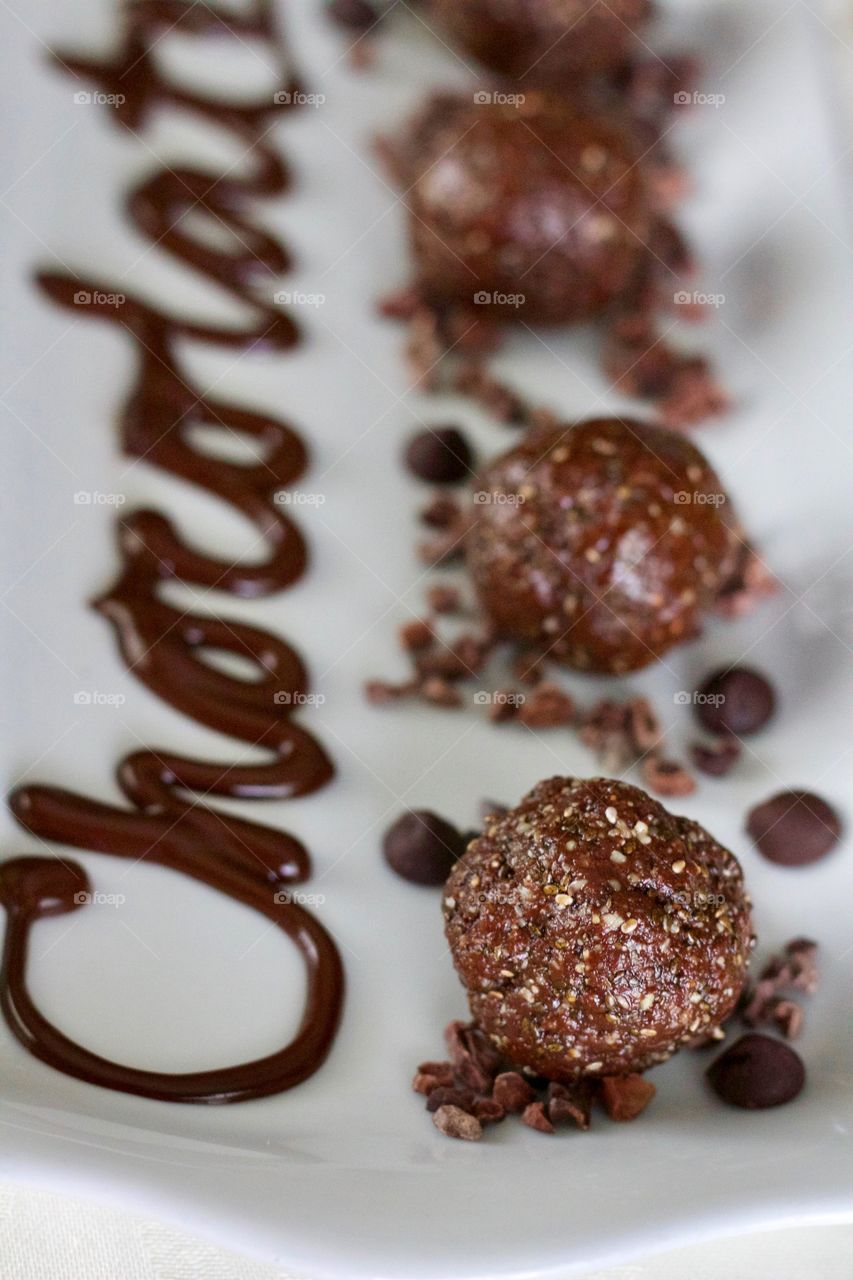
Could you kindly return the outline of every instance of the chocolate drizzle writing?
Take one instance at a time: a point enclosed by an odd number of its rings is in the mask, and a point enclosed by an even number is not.
[[[159,597],[158,586],[168,580],[247,597],[267,596],[301,576],[307,558],[301,534],[274,498],[301,475],[306,462],[305,446],[292,428],[278,420],[197,391],[179,359],[179,339],[236,349],[285,351],[299,340],[292,319],[256,295],[257,286],[288,268],[288,252],[273,236],[253,226],[246,211],[249,198],[280,194],[288,185],[287,169],[267,138],[272,116],[293,99],[295,84],[266,0],[238,14],[176,0],[133,0],[125,6],[121,48],[105,62],[62,56],[61,64],[115,96],[119,121],[135,132],[153,107],[177,107],[223,127],[243,145],[252,171],[235,178],[184,166],[158,170],[130,192],[126,209],[137,228],[154,243],[240,299],[253,313],[244,327],[210,328],[163,312],[139,298],[129,297],[120,309],[97,302],[103,285],[53,270],[38,274],[38,286],[59,305],[72,308],[81,289],[95,300],[86,313],[121,325],[134,343],[138,361],[135,383],[120,417],[123,450],[216,495],[253,523],[267,554],[259,563],[227,563],[190,546],[160,511],[136,510],[118,525],[120,574],[94,606],[111,622],[127,667],[154,692],[193,719],[269,754],[261,764],[204,762],[153,749],[136,752],[120,762],[117,779],[132,808],[121,809],[59,788],[29,784],[14,791],[9,802],[18,822],[42,839],[158,864],[190,875],[262,913],[280,927],[302,952],[307,974],[306,1004],[300,1028],[290,1044],[266,1058],[221,1069],[181,1074],[140,1070],[104,1059],[69,1039],[42,1015],[29,996],[26,977],[29,928],[40,918],[77,909],[88,899],[88,878],[80,866],[42,857],[20,857],[0,864],[0,898],[8,917],[0,994],[1,1009],[14,1034],[34,1055],[68,1074],[102,1086],[169,1101],[217,1103],[243,1100],[286,1090],[314,1073],[327,1055],[337,1030],[343,996],[343,971],[335,944],[313,915],[291,900],[287,888],[308,878],[311,860],[298,840],[270,827],[228,815],[200,802],[208,797],[279,799],[308,794],[327,784],[334,770],[322,747],[290,717],[308,687],[304,666],[290,645],[264,630],[229,619],[182,611]],[[279,91],[259,101],[239,104],[186,91],[163,77],[153,59],[153,45],[171,28],[261,42],[280,62]],[[228,462],[194,448],[191,430],[195,425],[251,438],[261,451],[257,463]],[[184,214],[204,215],[233,233],[229,250],[195,237]],[[217,650],[251,663],[256,679],[238,679],[205,660]]]

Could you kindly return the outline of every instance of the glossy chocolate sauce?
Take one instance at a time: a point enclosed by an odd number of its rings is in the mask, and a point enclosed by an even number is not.
[[[333,767],[320,745],[290,718],[308,687],[303,662],[288,644],[265,630],[228,619],[182,611],[159,598],[158,585],[165,580],[256,598],[282,589],[303,574],[305,543],[274,497],[302,473],[307,457],[300,437],[284,422],[196,391],[178,356],[179,339],[241,349],[287,350],[299,339],[294,322],[256,293],[289,266],[287,251],[273,236],[252,226],[246,206],[251,197],[276,195],[287,188],[287,169],[267,139],[272,116],[293,99],[294,82],[266,0],[239,14],[173,0],[133,0],[125,6],[123,39],[115,56],[101,62],[62,55],[61,65],[125,100],[115,109],[120,122],[135,132],[152,108],[163,106],[194,112],[232,133],[245,148],[249,173],[220,175],[186,166],[157,170],[129,193],[127,211],[142,235],[246,303],[252,318],[243,326],[214,329],[164,312],[133,296],[120,307],[92,304],[85,313],[121,325],[134,342],[138,360],[136,382],[119,418],[124,450],[217,495],[256,525],[267,559],[246,565],[218,560],[187,544],[171,521],[156,510],[133,511],[117,527],[121,567],[117,580],[94,604],[111,623],[127,667],[152,690],[193,719],[268,755],[258,764],[206,762],[148,749],[125,757],[118,769],[119,785],[133,808],[123,809],[58,788],[30,784],[14,791],[9,802],[18,822],[43,840],[157,863],[196,878],[267,916],[301,949],[307,971],[307,997],[301,1027],[289,1045],[264,1059],[217,1070],[179,1074],[140,1070],[104,1059],[69,1039],[38,1011],[27,992],[26,973],[29,927],[40,918],[79,909],[88,900],[89,880],[80,866],[42,857],[20,857],[0,864],[0,898],[8,917],[0,994],[2,1012],[21,1044],[50,1065],[92,1083],[161,1100],[216,1103],[259,1097],[289,1088],[317,1071],[335,1038],[343,997],[343,970],[335,944],[322,926],[288,892],[311,872],[308,853],[296,839],[270,827],[218,812],[200,801],[208,797],[279,799],[311,793],[329,782]],[[263,41],[280,62],[280,90],[247,105],[197,95],[167,81],[154,62],[153,46],[170,29]],[[213,457],[194,448],[189,429],[198,425],[254,439],[260,459],[247,466]],[[37,283],[58,305],[75,308],[75,293],[111,293],[110,287],[66,273],[41,272]],[[232,249],[214,248],[181,223],[190,209],[233,231]],[[240,679],[210,664],[209,655],[224,651],[251,663],[256,679]]]

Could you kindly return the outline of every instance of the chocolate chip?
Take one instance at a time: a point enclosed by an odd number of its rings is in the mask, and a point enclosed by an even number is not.
[[[656,1092],[656,1087],[639,1074],[631,1074],[624,1076],[605,1077],[601,1081],[601,1100],[611,1119],[622,1122],[634,1120],[646,1109]]]
[[[720,777],[727,775],[738,761],[742,752],[741,745],[735,737],[721,737],[710,743],[693,743],[690,748],[691,761],[696,768],[709,776]]]
[[[443,885],[455,863],[464,851],[462,837],[457,829],[434,813],[427,811],[411,811],[404,814],[387,830],[383,842],[383,850],[386,860],[395,872],[408,881],[421,885]]]
[[[708,731],[714,734],[750,735],[763,728],[773,715],[776,703],[775,693],[769,681],[757,671],[744,667],[732,667],[714,672],[702,684],[695,707],[697,718]]]
[[[522,1114],[522,1122],[529,1127],[546,1134],[555,1134],[555,1129],[545,1111],[545,1105],[540,1101],[533,1101],[526,1106]]]
[[[439,1131],[449,1137],[469,1141],[479,1141],[482,1137],[482,1127],[479,1120],[454,1105],[443,1105],[436,1110],[433,1115],[433,1123]]]
[[[521,1113],[531,1102],[535,1101],[535,1091],[518,1072],[505,1072],[498,1075],[495,1079],[493,1087],[492,1096],[503,1108],[506,1113]]]
[[[365,0],[329,0],[327,7],[327,12],[332,21],[345,29],[352,31],[365,31],[374,25],[378,20],[380,16],[372,5]]]
[[[777,864],[791,866],[808,864],[821,858],[831,851],[839,841],[842,829],[840,818],[828,803],[812,793],[794,790],[779,793],[751,810],[748,814],[746,828],[760,852],[769,860]]]
[[[453,427],[426,429],[412,437],[406,449],[405,458],[409,470],[420,479],[434,484],[452,484],[462,482],[472,471],[473,453],[467,440],[460,431]]]
[[[706,1073],[711,1086],[720,1098],[730,1105],[748,1109],[757,1109],[777,1106],[793,1100],[801,1091],[805,1082],[805,1068],[798,1054],[782,1041],[759,1033],[751,1033],[744,1036],[717,1058]]]

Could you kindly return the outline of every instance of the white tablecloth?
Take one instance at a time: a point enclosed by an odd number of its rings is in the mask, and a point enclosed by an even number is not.
[[[292,1273],[243,1258],[157,1222],[51,1193],[0,1183],[0,1275],[3,1280],[294,1280]],[[584,1280],[853,1280],[853,1225],[838,1227],[780,1231],[699,1246],[597,1272]]]

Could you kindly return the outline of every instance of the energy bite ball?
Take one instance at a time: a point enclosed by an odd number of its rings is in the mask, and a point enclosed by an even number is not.
[[[752,943],[750,909],[738,860],[695,822],[672,815],[638,788],[614,780],[556,778],[540,783],[513,811],[488,820],[483,834],[472,842],[447,881],[444,903],[447,939],[475,1021],[509,1062],[547,1079],[567,1082],[585,1075],[602,1076],[638,1073],[666,1059],[680,1048],[712,1033],[733,1009],[743,988]]]
[[[501,637],[546,648],[550,657],[579,670],[620,674],[642,668],[699,631],[702,614],[713,604],[735,569],[740,545],[736,521],[719,480],[700,451],[681,435],[632,421],[599,419],[530,436],[495,461],[473,482],[476,517],[466,537],[466,564],[481,603]]]
[[[563,96],[532,91],[517,105],[444,94],[432,100],[403,140],[396,161],[407,198],[417,294],[431,307],[476,307],[477,312],[539,323],[566,323],[593,316],[632,289],[654,260],[649,249],[657,224],[638,142],[616,118],[591,114]]]
[[[510,78],[523,79],[525,83],[566,83],[575,76],[612,70],[619,67],[641,48],[636,34],[652,15],[650,0],[455,0],[429,0],[429,14],[455,42],[486,66]]]

